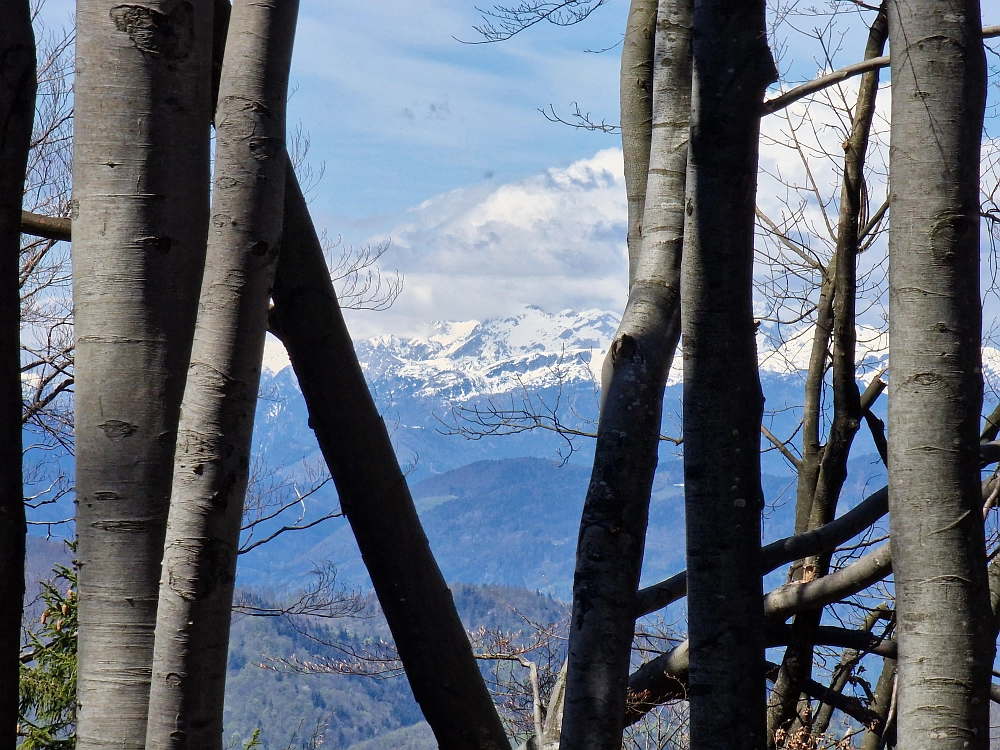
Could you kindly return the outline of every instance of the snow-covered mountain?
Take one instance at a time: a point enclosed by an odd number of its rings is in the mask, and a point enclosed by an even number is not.
[[[513,316],[492,320],[436,323],[425,337],[382,336],[358,342],[355,349],[389,429],[401,463],[411,468],[408,481],[445,574],[458,580],[502,582],[535,588],[547,584],[566,594],[573,569],[573,540],[590,473],[594,440],[577,437],[569,464],[559,469],[556,458],[568,448],[560,437],[547,429],[469,439],[455,433],[456,409],[553,409],[564,424],[592,432],[597,416],[599,371],[620,321],[618,314],[596,310],[549,313],[532,306]],[[280,473],[298,483],[322,462],[292,370],[272,355],[262,389],[265,395],[258,412],[255,438],[269,465],[282,467]],[[365,574],[349,530],[340,519],[260,549],[240,562],[242,580],[268,584],[307,573],[311,560],[330,559],[348,581],[360,582]],[[784,437],[795,433],[801,413],[803,374],[812,337],[808,333],[782,341],[761,331],[761,380],[770,411],[768,427]],[[663,442],[650,518],[656,518],[648,547],[647,576],[664,576],[680,564],[674,555],[682,546],[681,462],[675,445]],[[764,487],[770,510],[765,525],[769,539],[788,532],[792,473],[781,455],[774,450],[763,454]],[[875,453],[866,432],[859,436],[849,502],[860,500],[867,482],[882,469],[867,454]],[[675,366],[665,394],[663,433],[680,435],[681,372]],[[337,500],[331,486],[310,498],[310,517],[330,511]],[[874,336],[863,333],[864,361],[879,370],[885,354]]]
[[[355,345],[365,375],[380,394],[388,387],[397,392],[422,399],[463,400],[527,388],[534,390],[567,383],[585,382],[591,384],[599,380],[601,364],[620,321],[619,314],[597,310],[577,312],[568,309],[551,315],[533,306],[512,317],[482,321],[434,322],[430,336],[406,338],[388,335],[362,340]],[[276,374],[285,366],[285,359],[273,353],[265,362],[265,368]]]
[[[520,409],[530,400],[530,409],[556,408],[563,424],[591,431],[596,420],[601,366],[620,321],[619,314],[600,310],[547,312],[537,307],[527,307],[517,315],[491,320],[435,323],[427,336],[408,338],[386,335],[357,342],[356,348],[361,365],[390,427],[402,460],[417,459],[416,477],[420,479],[479,460],[523,456],[552,457],[561,447],[560,437],[543,431],[472,441],[441,433],[454,431],[455,409],[497,408]],[[768,408],[774,412],[768,425],[776,434],[792,434],[800,416],[796,408],[803,402],[802,386],[812,344],[811,328],[795,332],[764,325],[757,336],[761,376]],[[283,461],[296,461],[292,454],[304,444],[293,425],[306,422],[296,382],[276,341],[265,362],[265,393],[269,387],[279,394],[258,415],[261,442],[282,454]],[[887,363],[886,336],[876,329],[858,328],[858,352],[865,381],[884,369]],[[678,356],[668,380],[664,411],[666,434],[679,433],[682,372]],[[578,441],[581,462],[586,462],[592,446],[586,440]]]
[[[535,390],[573,383],[598,384],[602,364],[621,318],[618,313],[593,309],[580,312],[568,309],[553,314],[531,305],[518,314],[507,318],[432,323],[430,335],[409,338],[387,335],[362,340],[355,345],[365,375],[380,394],[387,388],[410,397],[453,402],[524,390]],[[810,325],[796,330],[764,324],[758,335],[758,355],[762,376],[796,377],[807,370],[813,335]],[[865,381],[888,365],[888,349],[886,332],[867,326],[857,327],[857,358]],[[279,343],[270,343],[264,367],[273,377],[288,365]],[[988,347],[983,349],[986,368],[1000,372],[1000,351]],[[681,364],[678,357],[668,379],[668,387],[682,383]]]
[[[554,457],[560,441],[551,434],[534,433],[475,442],[445,433],[454,406],[476,407],[498,402],[540,397],[548,403],[559,399],[567,420],[576,423],[596,418],[600,369],[620,320],[617,314],[597,310],[548,313],[536,307],[527,307],[519,314],[502,319],[434,323],[428,336],[412,338],[381,336],[357,342],[357,355],[404,463],[416,458],[415,477],[422,478],[478,460],[524,456]],[[257,438],[268,452],[280,454],[283,463],[296,460],[293,453],[303,447],[296,425],[305,422],[304,406],[288,362],[271,351],[266,359],[262,391],[269,397],[258,412]]]

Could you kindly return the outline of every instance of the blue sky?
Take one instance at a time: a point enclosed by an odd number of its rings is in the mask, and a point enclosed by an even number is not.
[[[302,0],[291,80],[295,90],[289,102],[289,125],[299,124],[310,137],[309,163],[326,173],[311,194],[311,209],[317,226],[350,246],[391,239],[391,249],[383,258],[386,270],[398,269],[405,277],[403,294],[391,311],[353,313],[348,318],[356,338],[385,332],[406,335],[421,332],[430,320],[483,318],[514,313],[531,303],[550,311],[596,307],[621,311],[625,301],[625,213],[619,137],[575,130],[547,121],[537,110],[551,105],[566,114],[574,101],[600,121],[618,122],[619,48],[600,54],[586,52],[618,44],[624,29],[629,0],[609,0],[581,24],[563,29],[544,23],[500,44],[461,44],[480,39],[472,27],[481,20],[473,0],[337,0]],[[812,77],[818,66],[818,47],[807,35],[825,19],[803,14],[778,33],[785,44],[780,65],[793,81]],[[860,59],[865,39],[862,15],[855,11],[841,15],[838,28],[845,31],[835,63],[841,65]],[[45,17],[60,22],[69,17],[73,0],[47,0]],[[983,3],[984,23],[1000,23],[1000,0]]]
[[[472,27],[480,18],[470,0],[387,0],[377,3],[352,0],[335,3],[314,0],[302,3],[292,77],[298,88],[290,102],[290,122],[301,121],[312,137],[312,160],[326,162],[327,174],[313,206],[331,221],[364,227],[445,191],[486,180],[507,182],[586,157],[615,142],[614,137],[578,132],[547,122],[536,109],[552,104],[565,112],[572,101],[616,123],[618,107],[618,51],[591,55],[582,50],[611,46],[620,39],[628,3],[615,0],[594,12],[585,23],[566,29],[543,24],[501,44],[463,44],[455,39],[480,39]]]
[[[583,23],[566,29],[543,24],[501,44],[462,44],[480,38],[472,28],[481,18],[470,0],[352,2],[303,2],[292,74],[297,89],[290,102],[290,122],[300,122],[311,138],[310,162],[325,165],[325,177],[313,193],[311,207],[317,224],[354,245],[390,238],[394,245],[385,258],[387,268],[399,268],[405,276],[403,295],[392,312],[350,316],[357,337],[383,332],[416,333],[431,319],[483,318],[513,312],[532,302],[549,308],[622,305],[621,290],[583,269],[621,276],[623,214],[614,217],[597,252],[611,255],[612,267],[566,245],[563,266],[528,279],[537,258],[559,243],[558,234],[577,222],[566,215],[540,217],[533,234],[497,215],[482,235],[458,231],[468,244],[464,254],[456,244],[454,225],[497,191],[569,166],[621,143],[616,136],[579,131],[549,122],[537,110],[551,105],[565,113],[574,101],[600,119],[618,122],[618,49],[601,54],[584,52],[616,45],[624,29],[627,1],[612,0]],[[575,192],[593,210],[594,204],[585,190]]]

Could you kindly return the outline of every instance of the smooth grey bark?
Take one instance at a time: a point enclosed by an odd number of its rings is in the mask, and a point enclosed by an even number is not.
[[[230,23],[216,113],[216,146],[210,231],[203,283],[177,438],[172,492],[164,549],[154,648],[146,748],[221,748],[224,693],[232,601],[244,498],[249,472],[252,433],[271,293],[281,237],[286,168],[285,137],[285,103],[298,6],[297,0],[235,0]]]
[[[78,0],[77,15],[73,173],[73,278],[75,346],[75,450],[80,606],[77,747],[139,750],[144,747],[156,606],[179,407],[191,346],[208,228],[211,28],[212,4],[156,0],[128,6],[102,0]]]
[[[602,402],[592,475],[581,519],[576,556],[564,716],[560,747],[564,750],[612,750],[621,746],[636,597],[643,553],[651,487],[657,463],[664,389],[679,337],[680,259],[684,227],[684,207],[691,83],[691,0],[662,0],[657,11],[654,56],[652,134],[640,252],[634,268],[628,303],[603,366]]]
[[[978,0],[894,0],[889,7],[892,90],[890,157],[889,313],[890,373],[888,414],[889,502],[899,643],[897,725],[899,747],[909,750],[978,750],[989,746],[989,685],[995,644],[989,600],[979,475],[979,424],[982,394],[979,276],[979,208],[980,142],[985,101],[986,73]]]
[[[13,750],[17,744],[19,665],[23,604],[26,524],[22,484],[22,417],[19,262],[21,209],[33,121],[36,86],[36,62],[29,0],[0,0],[0,117],[0,570],[4,571],[0,583],[0,707],[0,750]]]
[[[783,620],[797,612],[817,609],[860,591],[888,576],[893,570],[893,557],[890,544],[886,543],[873,551],[868,553],[850,565],[831,574],[805,583],[794,582],[786,584],[764,596],[764,612],[768,618]]]
[[[352,528],[415,697],[442,750],[506,750],[510,745],[480,672],[450,592],[431,551],[385,427],[369,391],[334,291],[320,242],[293,171],[288,168],[285,201],[285,229],[274,289],[271,329],[285,345],[309,411],[309,419],[336,486],[342,508]]]
[[[682,265],[682,317],[684,364],[684,459],[688,576],[688,628],[690,640],[690,744],[692,750],[758,750],[765,746],[765,691],[760,526],[762,503],[759,452],[763,402],[758,374],[752,296],[755,200],[760,110],[765,88],[776,76],[766,39],[765,6],[763,0],[696,0],[694,12],[694,74],[684,255]]]
[[[641,248],[642,230],[652,135],[653,63],[657,0],[631,0],[621,58],[620,87],[621,128],[628,213],[627,243],[629,251],[629,287],[633,280]]]
[[[506,747],[506,736],[472,654],[469,641],[422,530],[381,418],[373,404],[341,314],[320,244],[293,172],[289,167],[282,254],[275,280],[274,332],[283,338],[310,410],[310,418],[365,559],[400,652],[412,688],[442,747],[467,748],[471,737],[475,747]],[[69,221],[22,214],[23,230],[68,241],[71,237]],[[216,0],[216,53],[219,74],[230,5],[224,0]],[[557,745],[559,727],[545,724],[553,734]],[[452,676],[446,683],[440,680],[440,668]],[[331,379],[341,384],[342,390],[329,388]],[[368,483],[369,476],[383,477],[379,483]],[[397,519],[391,530],[385,526],[389,518]],[[279,333],[281,322],[288,331]]]

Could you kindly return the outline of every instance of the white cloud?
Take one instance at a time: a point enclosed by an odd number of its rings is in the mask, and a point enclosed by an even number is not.
[[[621,149],[606,149],[589,158],[524,179],[499,186],[481,184],[441,194],[412,209],[389,235],[393,246],[384,258],[386,266],[400,269],[405,278],[403,294],[388,312],[350,314],[351,328],[357,338],[390,332],[403,336],[424,333],[428,321],[445,320],[487,319],[515,314],[529,304],[548,310],[587,309],[621,310],[627,295],[627,259],[625,241],[627,214]]]

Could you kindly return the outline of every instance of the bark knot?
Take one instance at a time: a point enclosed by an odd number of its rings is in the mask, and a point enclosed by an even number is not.
[[[252,156],[255,160],[262,161],[274,158],[282,152],[284,147],[284,143],[283,139],[263,136],[254,136],[248,139],[248,146]]]
[[[634,338],[626,333],[624,333],[614,340],[610,346],[608,355],[611,359],[612,363],[615,363],[622,359],[630,358],[636,352],[637,346]]]
[[[123,421],[117,420],[108,420],[98,425],[109,439],[113,440],[119,440],[131,436],[138,429],[138,425],[133,425]]]
[[[942,381],[941,376],[933,372],[917,373],[912,379],[915,384],[927,388],[935,388],[940,386]]]
[[[163,237],[145,237],[140,240],[140,243],[144,249],[150,252],[155,252],[161,255],[167,254],[171,248],[173,240],[169,237]]]
[[[181,2],[175,6],[169,15],[145,6],[126,4],[114,6],[109,14],[117,29],[128,34],[134,46],[142,52],[168,60],[177,60],[186,58],[192,51],[194,39],[194,11],[191,2]]]

